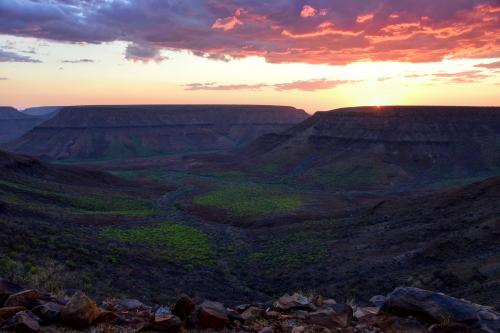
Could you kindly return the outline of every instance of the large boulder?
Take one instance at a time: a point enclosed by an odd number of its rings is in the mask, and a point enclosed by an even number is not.
[[[278,300],[274,305],[275,308],[280,311],[297,310],[315,310],[314,306],[308,298],[298,293],[295,293],[291,295],[286,294],[278,299]]]
[[[2,325],[2,329],[9,331],[12,331],[22,333],[35,333],[40,331],[40,325],[36,316],[29,311],[22,311],[17,313],[12,317],[8,321]]]
[[[16,293],[9,296],[5,302],[5,306],[8,307],[15,307],[20,306],[24,307],[29,308],[37,301],[40,296],[38,291],[33,289],[32,290],[28,290]]]
[[[99,316],[100,312],[95,302],[88,297],[81,291],[77,291],[71,298],[67,304],[62,308],[60,316],[62,322],[72,327],[78,328],[82,328],[90,326]]]
[[[176,302],[173,308],[172,312],[182,320],[186,320],[192,313],[195,309],[196,305],[195,304],[189,296],[185,295],[181,295],[181,296]]]
[[[3,279],[0,279],[0,307],[4,305],[5,300],[11,295],[22,291],[22,287],[18,285]]]
[[[411,315],[429,323],[440,323],[444,322],[457,323],[463,323],[473,327],[480,328],[487,332],[496,333],[500,333],[500,315],[488,307],[476,304],[439,293],[411,287],[399,287],[388,295],[381,309],[384,312],[390,313],[401,316],[407,316]]]
[[[311,324],[325,327],[330,329],[343,328],[350,326],[353,318],[353,309],[349,305],[341,304],[335,304],[321,310],[309,313],[306,317],[306,321]]]
[[[200,306],[197,318],[200,325],[207,328],[222,329],[228,321],[227,311],[221,303],[209,301],[204,301]]]

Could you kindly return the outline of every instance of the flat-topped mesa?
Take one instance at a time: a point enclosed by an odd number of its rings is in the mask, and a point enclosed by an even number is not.
[[[241,158],[246,160],[247,165],[270,165],[266,170],[273,169],[279,176],[288,175],[295,178],[299,177],[306,182],[310,180],[321,185],[348,188],[368,188],[394,186],[404,183],[427,180],[432,181],[445,177],[467,177],[488,174],[495,174],[500,168],[500,107],[399,106],[365,107],[347,108],[317,113],[303,122],[277,135],[266,135],[242,151]]]
[[[304,123],[290,130],[290,134],[298,134],[305,129],[307,135],[330,137],[334,139],[339,139],[361,140],[383,142],[407,142],[442,143],[469,140],[471,135],[483,138],[492,135],[498,135],[500,126],[500,108],[490,107],[450,107],[428,106],[386,106],[384,107],[365,107],[345,108],[317,113]]]
[[[246,105],[143,105],[121,106],[86,106],[64,107],[52,118],[25,135],[7,148],[11,150],[49,159],[101,159],[139,157],[184,152],[197,152],[211,150],[230,149],[247,143],[264,134],[285,130],[307,118],[305,111],[286,106]]]

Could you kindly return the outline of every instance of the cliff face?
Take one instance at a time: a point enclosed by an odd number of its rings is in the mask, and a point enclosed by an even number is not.
[[[206,105],[159,105],[155,106],[91,106],[62,108],[57,115],[18,140],[8,148],[17,151],[40,157],[52,159],[87,158],[118,158],[182,152],[226,149],[245,144],[266,133],[284,130],[305,119],[307,115],[304,111],[289,107],[272,106]]]
[[[0,144],[2,144],[18,138],[29,131],[37,125],[44,121],[43,119],[26,115],[11,107],[0,107]]]
[[[448,107],[394,107],[376,108],[366,107],[341,109],[327,112],[319,112],[304,122],[278,135],[271,135],[260,139],[245,151],[244,155],[253,157],[252,163],[265,163],[277,166],[280,171],[307,178],[316,177],[331,177],[324,182],[341,180],[358,173],[367,175],[371,178],[359,183],[366,186],[395,184],[420,178],[432,178],[445,174],[459,177],[472,175],[477,173],[497,171],[500,167],[500,108]]]

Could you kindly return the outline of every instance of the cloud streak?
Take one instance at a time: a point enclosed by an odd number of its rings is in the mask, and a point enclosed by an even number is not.
[[[2,50],[0,48],[0,62],[12,62],[33,63],[41,63],[41,61],[28,56],[22,55],[14,52]]]
[[[74,60],[62,60],[61,63],[73,64],[84,63],[94,63],[94,60],[90,59],[78,59]]]
[[[221,85],[214,82],[210,83],[193,83],[184,85],[184,90],[195,91],[199,91],[203,90],[208,91],[223,91],[246,90],[256,91],[265,88],[270,88],[279,91],[289,91],[294,90],[310,92],[315,91],[333,89],[340,85],[353,84],[360,81],[346,80],[330,80],[323,78],[321,79],[301,80],[292,82],[271,84],[262,83],[252,84],[235,84]]]
[[[66,42],[100,43],[116,41],[128,42],[125,57],[132,61],[163,61],[161,50],[186,50],[206,58],[222,60],[259,56],[272,63],[300,62],[314,64],[342,65],[360,61],[380,61],[425,62],[440,61],[445,58],[500,58],[500,3],[496,0],[464,0],[446,1],[424,0],[391,1],[369,0],[316,0],[312,1],[242,0],[196,0],[174,1],[146,0],[54,0],[45,2],[33,0],[0,1],[0,34],[29,37]]]

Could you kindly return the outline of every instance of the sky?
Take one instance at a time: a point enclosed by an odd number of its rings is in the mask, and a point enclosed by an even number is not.
[[[22,108],[45,105],[116,104],[271,104],[296,106],[310,112],[359,105],[500,105],[500,0],[308,0],[304,1],[262,0],[0,0],[0,104]]]

